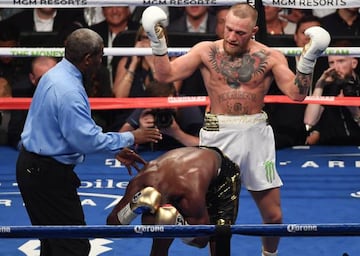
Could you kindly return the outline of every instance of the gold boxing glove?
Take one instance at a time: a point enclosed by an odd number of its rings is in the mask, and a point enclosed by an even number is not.
[[[162,206],[156,211],[155,216],[155,223],[153,224],[164,225],[184,225],[187,223],[186,222],[183,217],[177,210],[175,207],[169,204],[167,204]]]
[[[129,203],[122,209],[117,213],[118,219],[121,224],[125,225],[130,224],[132,220],[136,218],[138,215],[147,212],[154,213],[159,209],[161,199],[161,195],[155,188],[151,187],[146,187],[140,191],[135,194],[131,202]]]

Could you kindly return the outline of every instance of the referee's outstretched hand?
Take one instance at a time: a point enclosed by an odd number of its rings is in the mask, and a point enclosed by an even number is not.
[[[134,167],[139,173],[141,170],[137,164],[138,163],[145,165],[148,163],[139,155],[132,150],[128,148],[124,148],[115,156],[117,160],[121,162],[127,169],[130,176],[132,176],[132,172],[131,167]]]
[[[158,143],[158,141],[162,139],[162,134],[161,134],[159,129],[155,128],[145,128],[141,127],[137,129],[130,132],[132,132],[134,136],[134,144],[141,144],[150,142],[157,143]]]

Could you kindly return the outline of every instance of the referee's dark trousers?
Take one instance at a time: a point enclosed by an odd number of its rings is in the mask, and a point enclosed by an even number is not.
[[[80,185],[80,181],[74,170],[74,165],[66,165],[61,163],[50,157],[44,156],[29,152],[26,149],[22,148],[19,154],[16,166],[16,179],[27,211],[31,221],[32,225],[86,225],[83,210],[80,199],[77,193],[77,189]],[[40,239],[41,245],[41,256],[85,256],[89,255],[90,249],[90,244],[88,239]]]

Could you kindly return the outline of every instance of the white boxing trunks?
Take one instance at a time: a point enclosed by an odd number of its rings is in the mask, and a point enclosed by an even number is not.
[[[242,185],[251,191],[259,191],[282,186],[283,184],[276,170],[276,157],[274,137],[272,127],[267,124],[267,114],[263,112],[258,114],[237,116],[206,114],[205,117],[204,127],[200,130],[200,145],[203,146],[217,147],[234,162],[239,165],[240,169]]]

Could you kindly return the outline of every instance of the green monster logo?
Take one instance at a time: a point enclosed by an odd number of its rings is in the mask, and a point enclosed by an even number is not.
[[[265,173],[267,181],[270,183],[272,183],[272,182],[275,178],[275,169],[274,162],[272,161],[266,161],[264,164],[265,169]]]

